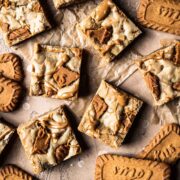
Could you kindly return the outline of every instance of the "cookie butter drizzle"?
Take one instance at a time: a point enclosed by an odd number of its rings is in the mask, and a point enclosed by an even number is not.
[[[67,118],[65,114],[64,107],[61,107],[57,109],[49,112],[43,115],[33,118],[33,120],[27,123],[23,124],[18,127],[18,133],[20,136],[21,140],[26,152],[28,155],[33,165],[34,171],[35,173],[39,173],[44,170],[48,167],[51,167],[56,165],[60,162],[65,160],[81,152],[81,149],[69,124]]]
[[[33,59],[32,68],[32,74],[30,91],[30,95],[40,96],[40,95],[48,97],[56,98],[61,99],[67,99],[71,100],[76,98],[78,95],[79,82],[82,53],[81,49],[75,48],[62,48],[58,46],[51,46],[36,44],[34,48],[35,50],[35,54]]]

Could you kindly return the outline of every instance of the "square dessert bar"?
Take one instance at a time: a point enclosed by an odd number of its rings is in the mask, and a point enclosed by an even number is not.
[[[50,167],[52,167],[58,164],[63,161],[68,159],[80,153],[81,149],[71,128],[68,120],[63,106],[34,118],[27,122],[22,124],[18,128],[18,133],[23,146],[28,157],[33,167],[35,173],[39,173]]]
[[[112,86],[103,80],[100,85],[99,89],[98,89],[96,94],[92,100],[85,113],[79,125],[78,129],[82,132],[92,137],[99,139],[106,144],[114,148],[118,148],[120,146],[129,130],[135,118],[143,103],[142,101],[122,91],[116,89]]]
[[[77,98],[80,80],[80,72],[82,57],[82,50],[78,48],[62,48],[58,46],[52,46],[36,44],[34,49],[35,53],[32,62],[32,73],[30,91],[30,95],[35,96],[42,96],[61,99],[65,99],[72,100]]]
[[[0,155],[1,155],[5,148],[8,144],[12,137],[15,131],[16,130],[7,124],[6,123],[1,117],[0,119]]]
[[[63,7],[73,4],[78,3],[83,1],[85,0],[53,0],[54,2],[54,4],[57,9]]]
[[[109,62],[114,59],[117,55],[137,37],[141,32],[135,25],[132,21],[128,19],[124,13],[114,4],[112,0],[103,0],[97,7],[93,12],[78,25],[79,29],[85,34],[86,38],[88,38],[96,50],[100,51],[99,52],[105,60]]]
[[[45,15],[41,6],[39,0],[27,0],[29,1],[21,0],[2,0],[0,4],[0,30],[2,34],[7,45],[11,46],[16,44],[46,30],[50,28],[51,27],[45,16]]]
[[[137,65],[138,65],[140,71],[143,75],[147,85],[151,92],[154,98],[154,104],[158,106],[166,103],[178,97],[180,97],[180,42],[178,42],[171,45],[156,51],[144,57],[139,61],[137,61]]]

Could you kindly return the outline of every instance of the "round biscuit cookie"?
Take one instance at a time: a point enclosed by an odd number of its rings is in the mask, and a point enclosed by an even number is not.
[[[10,53],[4,53],[6,54],[1,54],[0,57],[0,73],[4,76],[11,79],[18,81],[22,80],[23,76],[22,66],[21,59],[16,54]]]
[[[17,106],[21,95],[22,89],[22,88],[19,84],[19,83],[5,77],[1,75],[0,76],[0,111],[5,112],[9,112],[14,110]]]

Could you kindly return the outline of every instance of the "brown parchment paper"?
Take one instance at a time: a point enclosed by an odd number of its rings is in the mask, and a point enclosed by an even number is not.
[[[133,156],[141,150],[155,134],[164,123],[175,122],[180,123],[180,100],[178,99],[161,107],[155,108],[152,105],[152,97],[134,63],[134,59],[139,59],[141,55],[145,55],[161,47],[159,40],[165,38],[172,39],[178,39],[179,37],[169,34],[141,28],[144,32],[143,35],[132,43],[116,60],[109,64],[102,63],[102,59],[92,47],[76,29],[76,25],[87,15],[91,12],[94,7],[101,1],[99,0],[92,0],[60,10],[55,10],[51,0],[48,0],[43,3],[47,10],[51,20],[55,22],[56,26],[51,30],[39,35],[34,38],[23,43],[11,49],[5,46],[0,36],[0,52],[14,52],[20,55],[23,60],[25,75],[24,86],[26,90],[25,96],[21,106],[17,111],[10,113],[0,113],[0,116],[4,117],[9,122],[17,126],[21,123],[28,121],[30,117],[41,114],[62,104],[66,104],[72,111],[72,118],[71,123],[76,131],[77,127],[84,112],[90,101],[97,89],[102,79],[105,79],[145,101],[145,104],[135,121],[122,147],[117,150],[112,149],[104,145],[98,141],[80,133],[76,133],[84,148],[84,150],[82,154],[67,161],[56,167],[46,171],[37,176],[39,179],[56,180],[79,180],[80,178],[84,180],[90,180],[94,179],[95,160],[98,155],[105,153],[113,153]],[[69,47],[80,47],[84,49],[84,53],[82,69],[82,75],[80,89],[80,97],[75,101],[71,102],[41,97],[28,97],[28,91],[30,83],[31,69],[31,60],[33,57],[33,46],[35,42],[53,45],[59,45]],[[33,174],[31,166],[26,156],[18,138],[16,138],[8,151],[3,164],[11,163],[17,165],[32,174]],[[138,24],[136,20],[136,11],[139,1],[137,0],[115,0],[118,4],[134,22]]]

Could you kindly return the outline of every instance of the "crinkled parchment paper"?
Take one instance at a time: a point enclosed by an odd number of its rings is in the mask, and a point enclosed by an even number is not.
[[[78,138],[82,143],[85,148],[84,152],[80,155],[69,160],[54,168],[48,170],[42,173],[38,177],[39,179],[56,180],[76,180],[81,179],[86,180],[90,180],[94,178],[95,160],[97,155],[105,153],[112,153],[134,155],[140,151],[156,133],[162,124],[169,122],[176,122],[180,123],[180,100],[176,100],[158,108],[153,108],[152,103],[152,97],[135,65],[134,64],[134,59],[140,58],[140,54],[145,55],[160,47],[159,40],[162,38],[166,38],[175,39],[177,36],[150,30],[145,30],[145,33],[124,51],[116,60],[109,64],[103,64],[102,58],[92,47],[76,29],[77,22],[79,22],[91,12],[94,7],[98,4],[99,0],[93,0],[61,10],[55,10],[51,0],[45,1],[44,2],[52,20],[55,21],[56,25],[53,29],[21,44],[12,49],[6,47],[1,38],[0,41],[1,48],[0,53],[12,51],[20,55],[23,60],[25,75],[25,80],[24,85],[27,90],[25,97],[20,108],[13,113],[1,114],[5,119],[16,126],[23,122],[28,121],[30,117],[41,114],[62,104],[67,104],[73,112],[72,124],[76,129],[85,110],[98,87],[102,79],[106,79],[114,84],[138,97],[145,101],[145,104],[142,110],[136,119],[133,126],[130,131],[126,140],[122,147],[117,150],[112,149],[93,139],[85,135],[79,134]],[[33,57],[33,46],[36,41],[43,44],[57,45],[69,47],[80,47],[84,49],[84,54],[82,66],[82,75],[80,89],[80,97],[75,101],[71,102],[48,98],[40,97],[31,97],[27,96],[30,83],[31,67],[31,60]],[[11,163],[16,164],[32,174],[32,169],[30,164],[25,155],[24,151],[18,138],[17,138],[8,152],[6,159],[4,163]],[[138,0],[119,0],[118,2],[120,6],[134,20],[136,20],[135,15],[136,9],[138,4]]]

